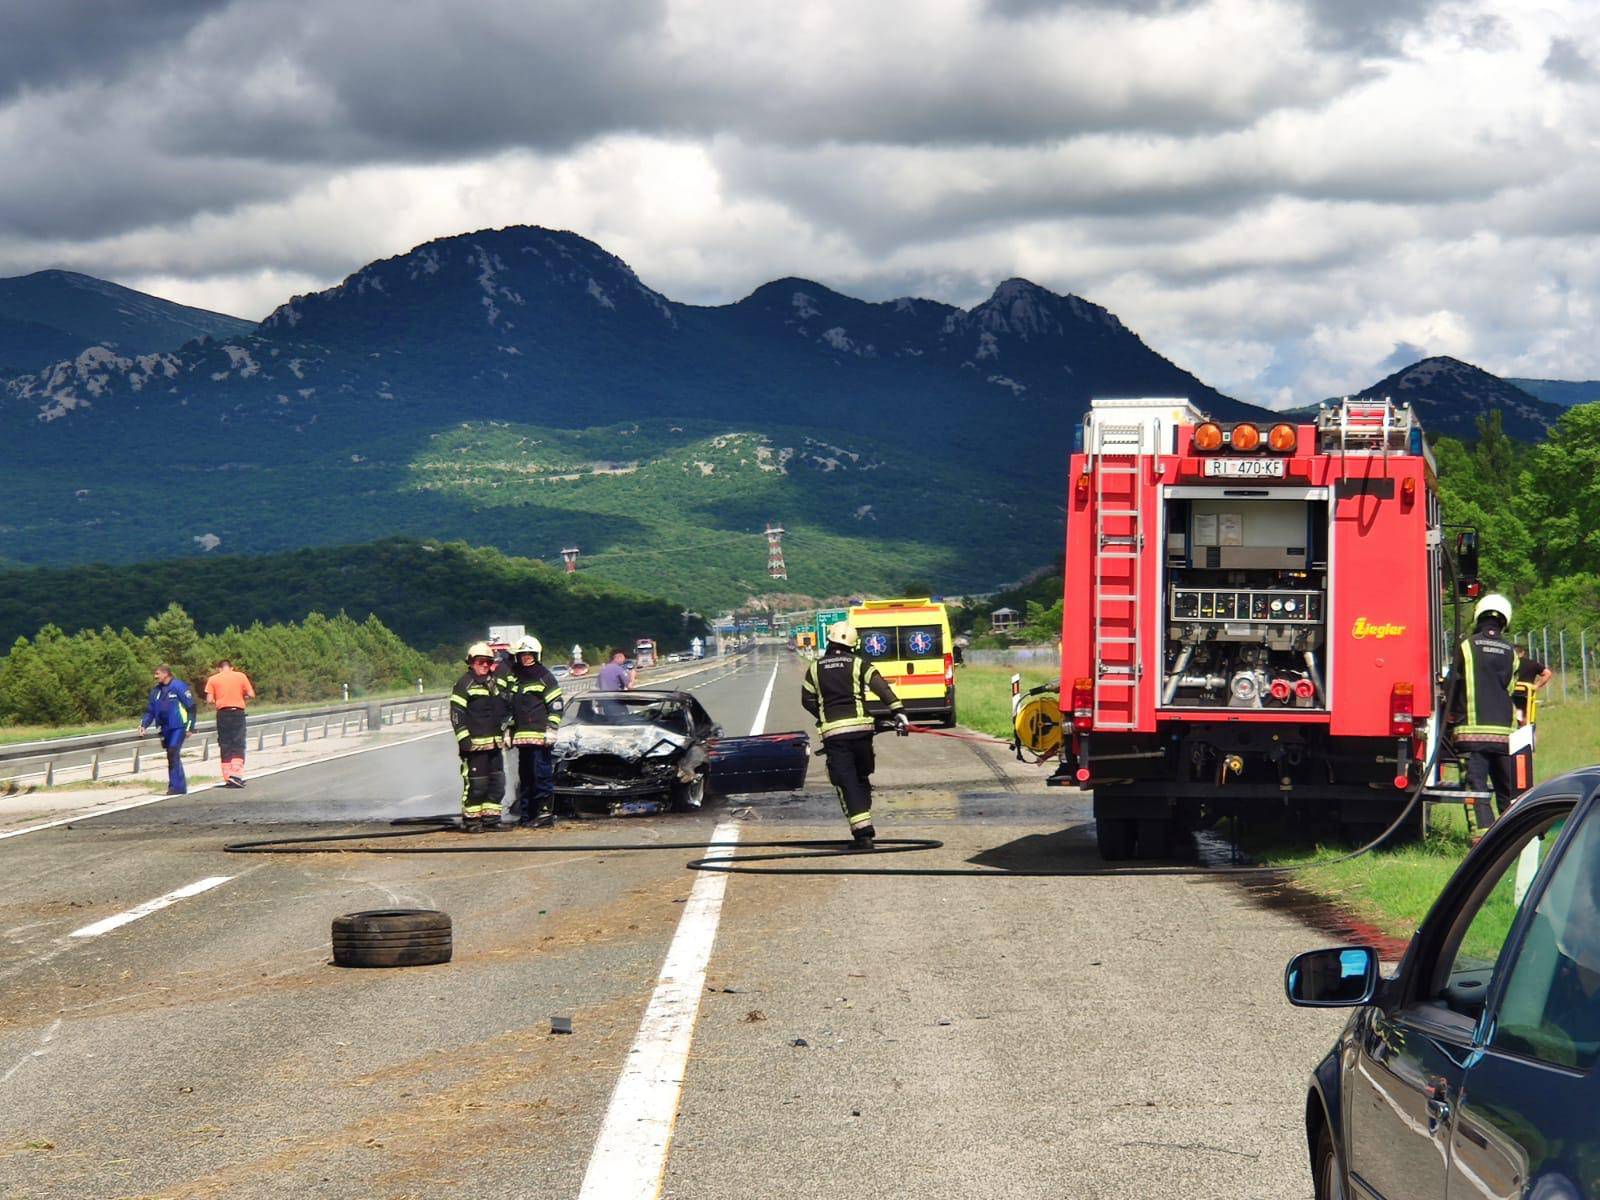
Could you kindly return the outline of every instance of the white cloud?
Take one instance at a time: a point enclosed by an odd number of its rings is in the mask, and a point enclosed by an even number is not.
[[[1594,294],[1600,287],[1600,173],[1591,165],[1600,136],[1600,24],[1586,0],[1436,0],[1328,5],[1309,0],[889,0],[865,6],[846,0],[551,0],[535,22],[512,0],[463,7],[432,0],[378,10],[358,0],[288,13],[287,0],[246,0],[226,7],[178,4],[157,47],[105,74],[67,73],[0,98],[0,273],[66,265],[197,304],[258,318],[291,292],[330,284],[367,262],[440,235],[519,222],[575,229],[626,259],[652,287],[689,302],[727,302],[772,277],[801,274],[878,299],[912,292],[967,305],[1013,274],[1108,305],[1153,346],[1224,390],[1263,402],[1305,401],[1367,385],[1402,342],[1511,373],[1600,377]]]

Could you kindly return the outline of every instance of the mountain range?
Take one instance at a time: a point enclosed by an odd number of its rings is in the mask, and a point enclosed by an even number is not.
[[[0,280],[0,376],[43,370],[92,346],[101,346],[126,356],[177,350],[185,343],[201,337],[225,338],[248,333],[255,327],[252,322],[172,302],[87,275],[61,270],[47,270]]]
[[[970,310],[919,298],[867,303],[801,278],[774,280],[732,305],[683,305],[648,287],[623,261],[574,233],[522,226],[443,238],[361,269],[332,289],[291,299],[256,327],[207,329],[176,348],[104,338],[0,386],[0,557],[16,563],[130,562],[202,553],[260,553],[397,536],[455,538],[553,562],[564,547],[580,547],[580,568],[704,607],[774,590],[817,596],[894,588],[912,575],[958,592],[1021,576],[1059,551],[1065,458],[1090,396],[1183,395],[1222,419],[1269,415],[1220,393],[1158,354],[1104,307],[1012,278]],[[1455,360],[1429,360],[1378,384],[1418,403],[1429,429],[1467,433],[1486,407],[1506,410],[1508,430],[1536,437],[1561,410]],[[789,579],[767,578],[766,522],[782,523]]]

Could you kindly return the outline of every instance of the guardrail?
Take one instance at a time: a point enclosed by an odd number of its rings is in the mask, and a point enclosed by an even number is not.
[[[96,782],[114,777],[138,775],[148,763],[164,764],[164,754],[153,734],[143,738],[131,731],[0,746],[0,784],[34,783],[49,787],[67,781]],[[355,736],[398,725],[447,720],[449,693],[443,693],[250,715],[246,742],[261,752],[272,742],[278,745]],[[184,746],[189,756],[198,751],[200,763],[208,762],[216,751],[215,721],[199,722]],[[561,680],[562,689],[568,696],[595,688],[596,673]],[[693,674],[728,660],[704,660],[661,681]]]

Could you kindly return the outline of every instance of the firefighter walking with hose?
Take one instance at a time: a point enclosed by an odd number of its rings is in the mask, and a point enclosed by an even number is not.
[[[501,743],[510,715],[501,680],[493,673],[496,657],[488,643],[478,642],[469,647],[466,656],[468,670],[453,687],[450,700],[451,724],[456,738],[462,781],[463,829],[471,834],[499,827],[505,788],[505,777]]]
[[[1509,599],[1493,592],[1481,598],[1474,607],[1475,631],[1457,647],[1453,663],[1450,713],[1453,741],[1458,755],[1465,758],[1464,777],[1467,790],[1485,794],[1474,798],[1468,811],[1469,830],[1475,842],[1498,817],[1487,795],[1492,792],[1502,814],[1518,791],[1510,742],[1519,722],[1514,700],[1519,681],[1532,683],[1536,689],[1549,680],[1550,672],[1544,664],[1527,660],[1504,635],[1513,614]]]
[[[900,701],[874,665],[858,655],[859,636],[853,625],[843,620],[828,627],[824,653],[808,665],[801,692],[802,706],[816,718],[823,743],[829,777],[837,792],[853,838],[852,850],[873,850],[875,833],[871,809],[871,776],[875,768],[873,741],[877,722],[869,709],[869,695],[887,706],[898,735],[909,734],[909,723]]]
[[[554,780],[550,744],[560,726],[563,708],[563,694],[559,681],[541,662],[542,644],[536,637],[524,636],[510,647],[511,667],[500,679],[509,707],[511,723],[506,733],[506,745],[516,751],[518,774],[515,808],[522,826],[548,827],[554,823]]]

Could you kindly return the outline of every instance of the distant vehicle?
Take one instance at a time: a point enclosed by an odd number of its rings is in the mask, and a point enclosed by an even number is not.
[[[849,610],[848,618],[859,634],[861,653],[878,668],[911,717],[936,717],[946,728],[956,725],[956,695],[952,638],[946,605],[926,598],[870,601]]]
[[[666,662],[670,664],[680,663],[686,660],[687,656],[683,653],[675,652],[667,654]]]
[[[1288,964],[1284,983],[1291,1003],[1304,1007],[1351,1007],[1356,1009],[1331,1050],[1313,1072],[1304,1111],[1316,1197],[1434,1200],[1472,1195],[1513,1198],[1600,1196],[1600,1134],[1593,1117],[1600,1100],[1600,1027],[1600,804],[1600,767],[1590,766],[1541,784],[1518,800],[1465,859],[1415,933],[1393,978],[1381,977],[1376,949],[1343,947],[1300,954]]]
[[[567,678],[574,673],[570,667],[559,664],[553,664],[548,668],[553,676],[558,680]]]
[[[618,815],[697,809],[711,796],[800,790],[804,786],[810,757],[809,737],[802,733],[784,733],[728,738],[695,697],[686,692],[647,690],[620,692],[588,692],[568,704],[552,749],[557,794],[572,798],[577,805]]]
[[[656,667],[658,653],[656,641],[649,638],[641,638],[636,641],[634,660],[636,665],[633,669],[642,670]]]

